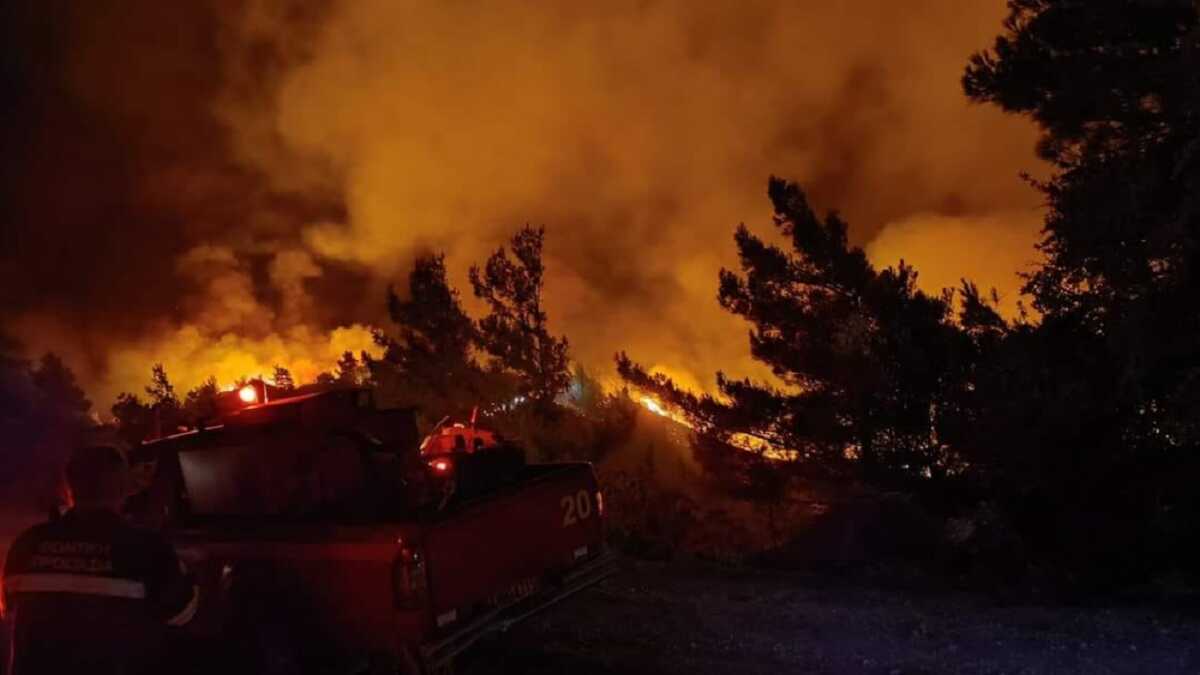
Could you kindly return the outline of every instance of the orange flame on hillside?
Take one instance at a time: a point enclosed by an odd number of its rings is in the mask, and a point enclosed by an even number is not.
[[[768,459],[779,461],[793,461],[797,455],[795,451],[785,448],[776,447],[764,438],[747,433],[736,433],[729,436],[728,443],[738,449],[759,454]],[[694,429],[693,425],[682,415],[674,411],[659,401],[649,396],[644,395],[639,398],[642,406],[650,412],[658,416],[666,418],[689,429]]]

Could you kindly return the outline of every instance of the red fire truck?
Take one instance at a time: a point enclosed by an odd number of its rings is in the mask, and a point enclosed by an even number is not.
[[[259,672],[303,672],[306,667],[334,662],[360,663],[418,673],[442,670],[474,642],[604,579],[615,570],[603,538],[603,501],[589,463],[525,464],[518,449],[489,433],[486,442],[470,444],[472,452],[421,453],[411,410],[377,410],[368,390],[342,390],[250,405],[224,418],[222,424],[152,441],[139,454],[155,462],[154,480],[135,501],[132,516],[167,533],[202,584],[202,604],[191,629],[193,641]],[[446,439],[465,426],[437,429],[437,447]],[[472,439],[486,436],[473,429]]]

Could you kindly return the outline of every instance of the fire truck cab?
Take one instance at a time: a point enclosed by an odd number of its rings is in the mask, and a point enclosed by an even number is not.
[[[294,664],[294,673],[356,658],[414,673],[442,669],[474,642],[599,581],[614,572],[614,559],[604,547],[602,501],[592,467],[587,463],[526,464],[515,447],[488,431],[452,425],[440,429],[418,447],[412,410],[377,410],[368,390],[344,390],[251,405],[227,417],[222,424],[150,442],[139,455],[155,459],[154,479],[133,516],[167,535],[199,577],[203,595],[191,637],[209,646],[204,653],[240,660],[239,666],[265,672],[281,664]],[[451,470],[439,477],[430,461],[451,461]]]

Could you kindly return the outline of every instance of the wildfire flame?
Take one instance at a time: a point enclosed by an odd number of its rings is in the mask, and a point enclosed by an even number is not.
[[[776,447],[766,440],[760,437],[745,433],[735,433],[728,440],[729,444],[744,451],[758,453],[768,459],[780,461],[787,461],[794,460],[796,456],[795,452],[786,448]],[[691,429],[691,425],[686,418],[674,413],[657,400],[648,396],[642,396],[639,401],[647,410],[656,415],[669,419],[678,424]]]
[[[653,399],[647,396],[643,396],[641,399],[642,404],[646,409],[655,414],[661,416],[671,418],[671,416],[667,410],[659,403]]]

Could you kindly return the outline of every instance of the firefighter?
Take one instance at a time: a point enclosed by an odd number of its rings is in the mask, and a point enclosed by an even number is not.
[[[187,624],[196,613],[199,591],[169,543],[156,534],[134,528],[123,520],[119,512],[128,490],[129,472],[123,455],[113,447],[85,447],[73,452],[64,470],[71,506],[59,519],[28,529],[13,542],[4,567],[3,598],[12,623],[9,675],[40,675],[44,673],[129,674],[162,671],[170,628]]]

